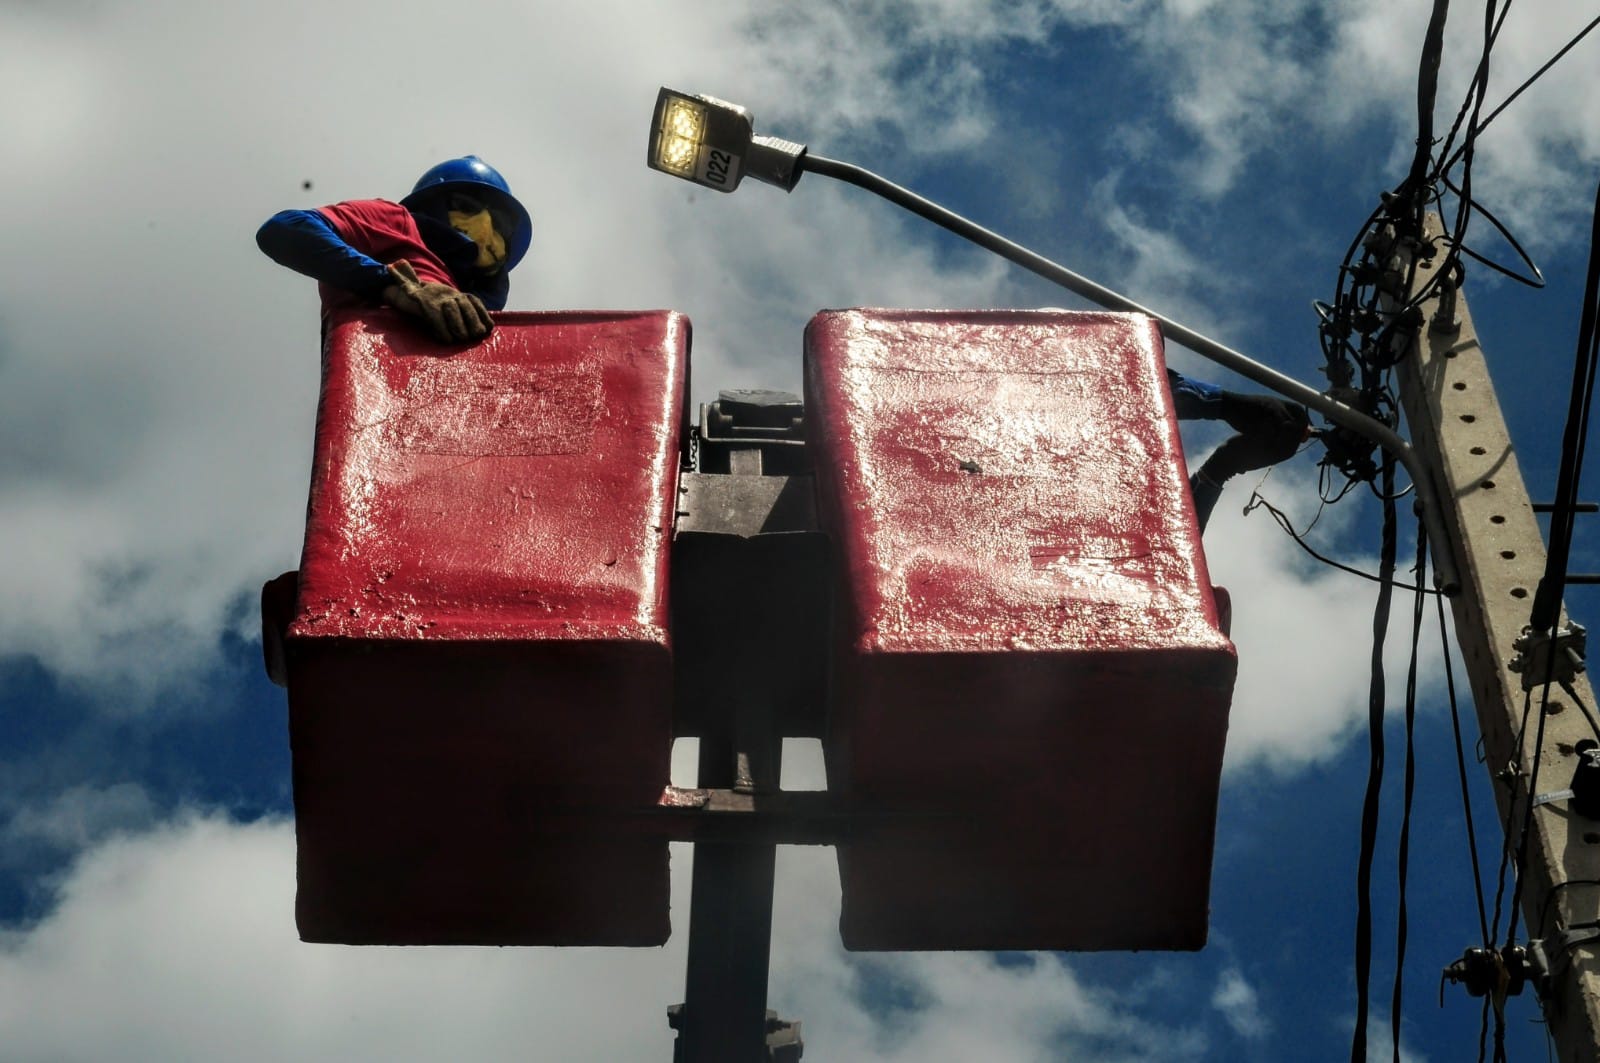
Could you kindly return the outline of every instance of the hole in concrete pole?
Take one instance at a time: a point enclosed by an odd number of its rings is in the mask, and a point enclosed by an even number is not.
[[[1522,587],[1513,587],[1510,591],[1511,596],[1518,599],[1525,599],[1528,595],[1527,589]]]

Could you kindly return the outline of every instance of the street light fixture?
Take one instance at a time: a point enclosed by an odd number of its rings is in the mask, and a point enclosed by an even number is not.
[[[754,134],[752,117],[747,109],[709,96],[690,95],[663,87],[659,93],[650,133],[648,160],[650,167],[722,192],[732,192],[746,175],[790,191],[801,175],[800,161],[806,148],[793,142]]]
[[[1434,552],[1435,583],[1445,595],[1458,594],[1461,588],[1452,557],[1442,544],[1449,543],[1431,472],[1408,443],[1389,426],[1040,255],[861,167],[809,153],[803,144],[753,134],[753,120],[746,109],[709,96],[690,95],[662,87],[651,128],[648,159],[650,167],[729,193],[745,173],[790,192],[805,171],[829,176],[870,191],[1108,310],[1142,314],[1156,321],[1167,338],[1269,390],[1296,401],[1394,454],[1412,477],[1420,513],[1430,540],[1439,545]]]

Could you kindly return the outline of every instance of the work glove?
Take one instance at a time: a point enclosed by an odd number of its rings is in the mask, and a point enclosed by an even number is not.
[[[481,339],[492,331],[493,323],[485,306],[477,297],[444,284],[422,282],[409,262],[403,259],[387,266],[388,272],[394,283],[383,291],[383,301],[407,314],[421,318],[435,338],[443,342],[459,343]]]

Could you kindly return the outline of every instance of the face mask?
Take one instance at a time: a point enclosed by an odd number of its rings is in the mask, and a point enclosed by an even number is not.
[[[507,256],[505,240],[495,228],[491,214],[486,208],[474,213],[455,210],[448,210],[448,219],[452,227],[471,238],[478,247],[478,255],[475,263],[478,268],[492,272],[497,271],[503,264]]]

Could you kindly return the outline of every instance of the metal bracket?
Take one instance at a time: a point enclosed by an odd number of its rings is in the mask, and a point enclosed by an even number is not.
[[[1523,691],[1528,691],[1547,683],[1570,684],[1577,675],[1585,672],[1586,628],[1575,623],[1567,623],[1553,633],[1535,632],[1527,626],[1513,644],[1516,654],[1508,664],[1510,670],[1520,674]]]
[[[765,1063],[799,1063],[803,1056],[804,1045],[801,1030],[802,1024],[800,1020],[790,1021],[780,1018],[775,1010],[767,1009],[766,1020]],[[683,1030],[684,1003],[668,1007],[668,1025],[674,1032]],[[674,1042],[674,1063],[683,1063],[683,1044],[681,1037]]]
[[[1439,283],[1439,294],[1437,306],[1429,327],[1431,333],[1452,336],[1459,333],[1462,323],[1458,311],[1458,285],[1455,277],[1442,277]]]
[[[1575,791],[1569,788],[1537,795],[1532,803],[1535,808],[1558,801],[1569,800],[1575,796]]]
[[[1542,997],[1548,995],[1548,990],[1557,965],[1565,960],[1573,948],[1600,941],[1600,923],[1583,923],[1557,931],[1540,940],[1531,942],[1527,950],[1527,962],[1537,990]]]

